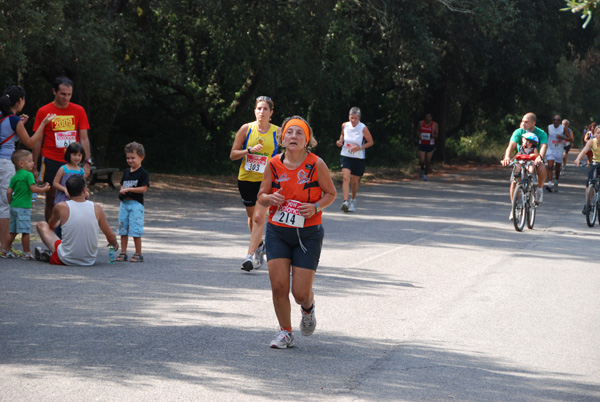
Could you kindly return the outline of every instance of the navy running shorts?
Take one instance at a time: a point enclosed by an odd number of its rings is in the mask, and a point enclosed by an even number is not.
[[[321,224],[302,228],[297,228],[276,226],[269,222],[266,228],[265,242],[267,254],[267,260],[282,258],[291,260],[291,265],[297,267],[309,269],[316,271],[320,257],[324,235],[324,230]]]

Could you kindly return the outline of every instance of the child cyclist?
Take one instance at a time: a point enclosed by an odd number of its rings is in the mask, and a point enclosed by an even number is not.
[[[516,155],[532,156],[530,157],[534,160],[539,154],[537,147],[539,142],[539,139],[536,134],[532,133],[527,133],[522,136],[522,144],[519,150]],[[520,177],[521,173],[521,165],[516,163],[514,173],[515,173],[514,177]],[[529,168],[529,172],[533,175],[535,168],[532,164]]]
[[[135,249],[135,253],[129,261],[132,262],[143,262],[141,234],[143,234],[144,222],[144,194],[149,186],[149,174],[141,165],[145,155],[144,146],[136,142],[132,142],[125,146],[125,151],[127,163],[130,167],[124,170],[121,180],[121,187],[119,197],[121,201],[119,212],[119,224],[118,233],[121,237],[121,252],[115,261],[126,261],[128,257],[126,253],[128,240],[129,235],[133,237]]]
[[[26,260],[33,260],[34,258],[31,252],[30,245],[32,193],[42,193],[50,190],[50,186],[47,182],[41,187],[36,185],[34,176],[32,172],[34,165],[32,153],[26,150],[16,150],[11,157],[13,163],[18,170],[15,175],[11,178],[7,194],[7,198],[11,207],[9,228],[10,235],[7,249],[2,251],[0,256],[3,258],[16,258],[16,256],[11,250],[12,244],[17,234],[21,233],[22,237],[21,239],[23,250],[22,258]]]
[[[577,157],[574,162],[575,166],[579,167],[581,163],[581,159],[591,150],[593,154],[592,161],[593,162],[590,166],[588,172],[588,179],[586,185],[586,201],[587,199],[587,185],[594,176],[594,172],[600,165],[594,165],[600,162],[600,126],[595,128],[593,134],[582,149]],[[587,202],[584,206],[582,213],[587,215]]]

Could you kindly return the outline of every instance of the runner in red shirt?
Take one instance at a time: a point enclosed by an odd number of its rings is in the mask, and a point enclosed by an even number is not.
[[[55,99],[50,103],[40,108],[37,113],[34,125],[34,132],[49,113],[56,114],[56,118],[45,127],[42,142],[37,144],[33,149],[34,169],[34,175],[38,177],[38,169],[37,164],[40,154],[42,158],[41,169],[41,180],[48,183],[53,183],[56,173],[60,167],[66,163],[64,156],[66,149],[71,142],[80,142],[88,158],[84,164],[85,178],[89,175],[92,163],[90,145],[88,134],[89,124],[86,112],[83,107],[70,102],[73,90],[73,82],[65,77],[60,77],[55,80],[53,91]],[[46,222],[50,217],[54,206],[55,188],[46,193],[45,210],[45,216]]]

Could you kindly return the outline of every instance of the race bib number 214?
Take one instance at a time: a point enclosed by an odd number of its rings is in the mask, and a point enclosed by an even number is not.
[[[274,221],[288,226],[300,228],[304,227],[305,219],[299,212],[298,207],[302,204],[298,201],[292,200],[287,200],[281,205],[280,205],[274,214],[273,219]]]

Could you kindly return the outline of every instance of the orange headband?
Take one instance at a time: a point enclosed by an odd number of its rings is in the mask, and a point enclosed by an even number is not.
[[[290,126],[298,126],[302,128],[304,130],[306,138],[308,144],[310,140],[310,131],[308,126],[307,123],[302,120],[293,118],[286,122],[282,130],[282,142],[284,141],[285,133]]]

